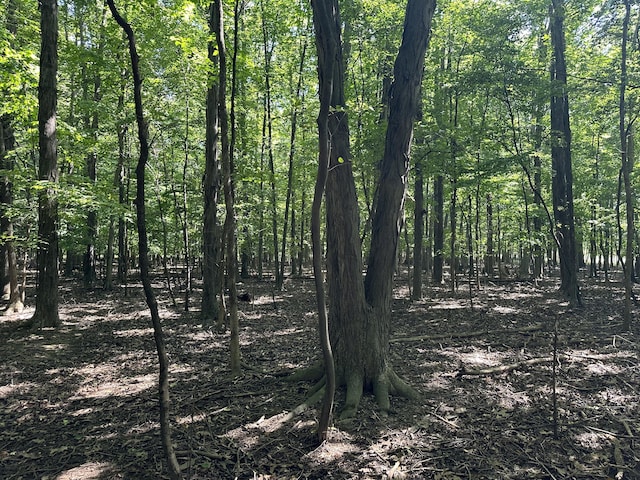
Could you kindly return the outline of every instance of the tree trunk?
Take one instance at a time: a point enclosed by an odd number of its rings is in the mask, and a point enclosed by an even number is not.
[[[372,390],[380,407],[385,411],[389,409],[389,392],[397,392],[411,397],[416,394],[396,376],[389,364],[389,338],[393,279],[397,258],[405,191],[409,165],[409,154],[425,52],[435,3],[409,0],[402,44],[396,61],[390,103],[390,113],[384,159],[381,164],[378,205],[373,220],[373,234],[367,274],[362,283],[362,255],[358,228],[359,212],[349,149],[348,121],[344,96],[344,63],[340,46],[340,24],[337,3],[312,3],[315,15],[318,9],[330,9],[335,25],[331,32],[320,32],[316,24],[316,35],[331,35],[330,39],[338,45],[335,68],[319,63],[319,82],[333,81],[331,108],[328,117],[328,128],[331,141],[329,172],[326,195],[327,208],[327,267],[330,304],[329,321],[335,355],[337,383],[346,385],[347,389],[343,417],[354,415],[364,390]]]
[[[623,22],[621,56],[621,76],[619,100],[619,129],[621,149],[621,167],[624,185],[626,209],[626,248],[624,266],[624,275],[625,297],[623,316],[623,330],[628,331],[631,326],[632,305],[633,257],[634,223],[634,213],[633,194],[631,180],[633,165],[633,128],[632,123],[626,124],[626,107],[625,98],[627,78],[627,41],[631,7],[629,0],[624,0],[625,14]]]
[[[434,181],[434,212],[433,255],[433,281],[437,284],[441,284],[443,280],[444,252],[444,176],[438,175]]]
[[[224,271],[221,265],[222,233],[217,216],[217,211],[221,182],[221,170],[218,147],[219,125],[219,79],[215,72],[219,69],[219,59],[216,42],[213,38],[215,34],[215,25],[210,17],[209,32],[211,37],[208,43],[208,56],[213,68],[209,76],[209,85],[206,98],[205,170],[203,180],[203,198],[204,202],[203,225],[203,286],[201,306],[201,320],[203,325],[209,325],[218,324],[219,329],[223,324],[218,297],[223,290],[220,280],[220,271]],[[212,17],[214,5],[211,3],[210,13]]]
[[[22,296],[18,282],[17,262],[17,258],[13,228],[13,222],[7,211],[13,203],[13,184],[8,176],[3,176],[0,180],[0,203],[3,209],[2,215],[0,221],[0,229],[6,240],[3,246],[4,253],[0,258],[4,267],[6,257],[6,272],[8,292],[8,301],[7,312],[21,312],[24,306]],[[5,157],[6,153],[15,148],[15,140],[9,116],[0,116],[0,168],[6,171],[12,171],[14,167],[14,162],[10,159]],[[4,280],[4,273],[1,278]]]
[[[229,313],[230,333],[230,367],[232,374],[239,375],[241,370],[240,359],[239,328],[236,279],[237,275],[236,224],[235,212],[234,185],[232,174],[233,169],[229,143],[228,118],[226,103],[226,52],[223,23],[223,7],[222,0],[215,0],[211,6],[210,31],[215,33],[219,60],[218,85],[219,89],[218,96],[218,116],[220,125],[222,172],[223,170],[223,183],[226,211],[223,236],[225,244],[227,283],[229,290],[229,305],[227,309]]]
[[[305,60],[307,47],[305,39],[301,48],[301,53],[296,90],[295,92],[293,109],[291,115],[291,129],[289,151],[289,160],[288,177],[286,199],[282,239],[281,246],[281,253],[279,273],[277,277],[282,284],[284,277],[284,273],[285,267],[288,223],[291,207],[293,192],[293,187],[296,133],[298,113],[298,102],[300,101]],[[292,216],[292,224],[293,222],[293,212],[291,212]]]
[[[56,190],[58,175],[56,127],[57,105],[57,78],[58,56],[57,52],[58,32],[58,8],[56,0],[42,0],[40,4],[41,12],[41,42],[40,73],[38,94],[39,104],[38,118],[39,130],[39,180],[46,182],[46,187],[39,192],[38,203],[38,248],[37,252],[38,274],[38,285],[35,311],[30,323],[33,328],[55,327],[60,324],[58,309],[58,204]]]
[[[156,298],[152,288],[149,273],[148,244],[146,225],[145,190],[145,170],[149,155],[148,136],[148,127],[144,118],[141,91],[142,80],[140,76],[138,65],[139,61],[133,32],[130,26],[119,14],[112,0],[107,0],[109,7],[114,18],[126,34],[129,42],[129,48],[133,77],[136,120],[138,128],[138,135],[140,146],[140,153],[136,170],[136,194],[137,226],[139,241],[139,255],[140,277],[151,316],[159,365],[159,396],[161,439],[171,480],[177,480],[182,478],[180,467],[177,460],[171,437],[171,428],[169,414],[169,403],[168,358]]]
[[[572,184],[573,180],[571,158],[571,134],[569,120],[569,107],[567,89],[567,78],[565,57],[564,18],[564,7],[563,0],[552,0],[552,12],[550,28],[553,51],[551,66],[551,140],[553,179],[552,184],[554,213],[556,225],[556,237],[558,241],[560,258],[561,282],[561,290],[572,306],[581,306],[582,302],[577,277],[577,262]]]
[[[412,300],[418,300],[422,298],[422,287],[423,261],[422,257],[423,249],[424,225],[423,217],[425,213],[424,202],[424,180],[421,162],[416,162],[414,169],[415,173],[414,196],[414,242],[413,253],[414,257],[413,280],[412,284],[413,288],[412,295]]]
[[[267,30],[267,26],[264,9],[264,0],[261,2],[262,14],[262,25],[264,52],[265,98],[265,109],[267,133],[266,142],[270,181],[272,227],[273,243],[273,257],[275,264],[274,268],[275,278],[275,286],[276,290],[282,289],[283,279],[280,275],[277,216],[277,202],[276,181],[274,161],[272,121],[272,114],[271,110],[272,106],[270,82],[271,82],[271,61],[273,50],[269,48],[269,33]]]
[[[393,282],[409,167],[409,161],[414,119],[417,111],[425,54],[429,38],[431,21],[435,8],[435,1],[409,0],[406,9],[402,42],[394,66],[394,79],[391,87],[389,120],[386,133],[384,154],[380,167],[377,208],[373,217],[371,246],[365,283],[365,296],[372,311],[369,317],[369,324],[362,333],[365,341],[360,344],[365,347],[362,377],[365,385],[371,383],[378,403],[383,410],[389,409],[389,391],[396,391],[405,394],[411,393],[393,372],[388,362],[388,346],[390,328]]]

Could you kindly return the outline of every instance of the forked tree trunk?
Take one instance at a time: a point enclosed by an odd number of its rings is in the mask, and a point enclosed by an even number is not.
[[[373,391],[381,408],[388,411],[390,403],[389,393],[394,392],[413,397],[416,393],[397,377],[389,363],[389,342],[393,280],[397,257],[409,163],[409,153],[426,49],[435,1],[409,0],[407,7],[402,44],[396,60],[389,102],[390,110],[384,156],[381,166],[378,201],[372,224],[372,236],[367,275],[362,283],[362,255],[358,230],[359,216],[355,186],[350,157],[348,122],[344,96],[344,64],[340,43],[340,24],[337,2],[313,3],[314,15],[320,7],[331,13],[333,24],[338,26],[330,31],[322,31],[316,23],[316,35],[329,38],[338,45],[337,60],[334,69],[324,70],[319,63],[319,77],[321,82],[333,79],[333,88],[328,123],[331,141],[329,176],[327,183],[327,266],[329,290],[331,301],[329,320],[335,358],[338,384],[345,384],[347,388],[343,417],[355,415],[363,390]]]
[[[136,193],[137,227],[139,239],[139,259],[140,275],[148,307],[150,311],[159,365],[159,396],[161,439],[167,463],[169,476],[173,480],[182,478],[180,467],[177,460],[172,442],[169,412],[169,404],[168,359],[156,298],[152,288],[149,273],[148,244],[146,225],[145,190],[145,170],[149,155],[148,134],[148,128],[144,118],[141,91],[142,80],[140,76],[138,64],[139,60],[135,43],[134,33],[130,26],[119,14],[112,0],[107,0],[111,13],[116,21],[127,35],[133,76],[135,109],[140,147],[140,153],[136,170]]]
[[[58,204],[56,190],[58,175],[56,125],[57,107],[57,78],[58,57],[57,53],[58,31],[58,8],[56,0],[44,0],[40,2],[41,14],[41,44],[40,73],[38,94],[39,102],[38,122],[39,126],[39,179],[46,182],[47,187],[40,191],[38,199],[38,248],[37,252],[38,274],[38,285],[35,310],[29,324],[35,328],[59,326],[60,322],[58,310]]]

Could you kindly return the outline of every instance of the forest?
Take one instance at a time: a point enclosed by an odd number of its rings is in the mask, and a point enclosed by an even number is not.
[[[640,280],[640,236],[635,226],[635,123],[640,113],[640,4],[633,0],[145,0],[0,0],[0,369],[0,478],[5,479],[545,479],[640,479],[640,355],[637,285]]]

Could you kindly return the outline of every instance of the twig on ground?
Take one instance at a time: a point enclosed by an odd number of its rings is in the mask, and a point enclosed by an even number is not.
[[[445,334],[429,335],[406,337],[396,337],[389,340],[393,343],[402,342],[437,340],[452,338],[468,338],[482,336],[486,335],[518,333],[527,333],[542,330],[543,326],[541,323],[517,329],[513,329],[494,331],[490,331],[486,330],[470,332],[459,332],[461,333],[454,332]]]

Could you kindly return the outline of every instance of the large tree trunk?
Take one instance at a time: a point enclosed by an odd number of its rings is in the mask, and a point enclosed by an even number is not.
[[[319,62],[319,83],[332,82],[331,107],[328,113],[328,126],[330,141],[330,160],[326,194],[327,208],[327,267],[330,303],[329,322],[336,364],[337,383],[346,385],[347,391],[342,417],[354,415],[364,390],[372,390],[382,410],[389,410],[389,392],[394,391],[407,395],[415,395],[394,373],[388,362],[393,280],[409,164],[409,152],[425,53],[435,2],[409,0],[403,40],[395,65],[395,77],[390,100],[390,113],[384,159],[381,165],[378,206],[373,221],[373,235],[367,275],[362,283],[362,255],[359,234],[359,216],[356,192],[350,157],[348,121],[344,95],[344,63],[340,41],[340,23],[337,2],[333,0],[327,3],[313,2],[314,16],[321,10],[331,12],[333,28],[322,29],[323,23],[316,23],[316,35],[338,44],[334,68]]]
[[[39,127],[39,180],[46,182],[46,187],[40,191],[38,206],[38,248],[37,252],[38,274],[38,286],[35,311],[30,321],[31,326],[35,328],[58,326],[60,322],[58,310],[58,203],[55,189],[58,179],[56,124],[57,108],[57,75],[58,59],[57,52],[58,30],[58,8],[56,0],[42,0],[40,4],[41,12],[41,50],[39,87],[38,91],[39,103],[38,121]]]
[[[556,225],[556,237],[559,245],[561,280],[561,290],[572,306],[578,306],[582,305],[577,276],[577,262],[572,184],[571,143],[571,134],[569,122],[569,109],[567,89],[567,79],[565,55],[565,45],[563,21],[564,17],[564,7],[563,0],[552,0],[551,37],[553,52],[551,67],[551,142],[553,179],[552,184],[554,213]]]

